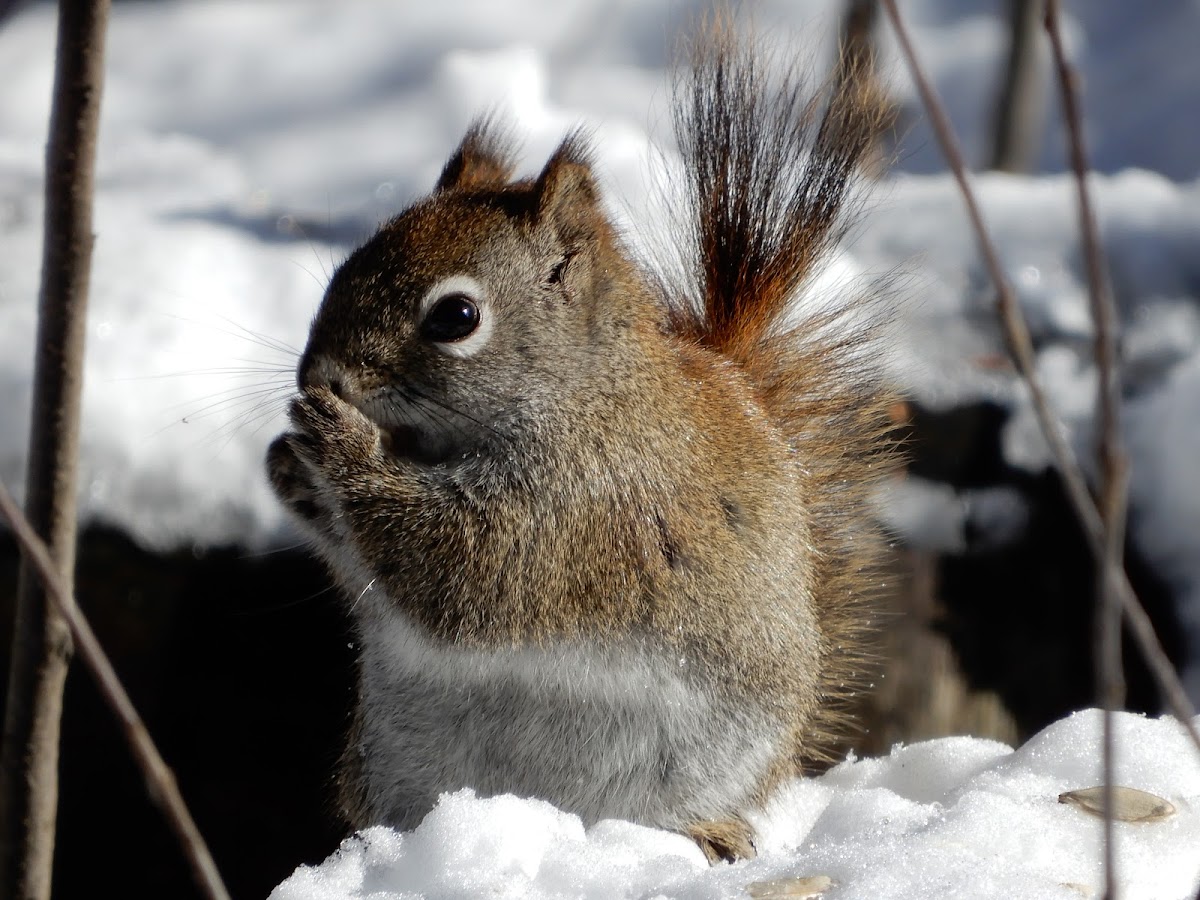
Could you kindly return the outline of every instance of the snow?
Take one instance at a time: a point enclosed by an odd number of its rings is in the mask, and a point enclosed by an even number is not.
[[[886,758],[845,761],[820,777],[790,782],[751,820],[758,830],[758,858],[710,867],[697,847],[684,837],[618,821],[603,821],[585,829],[578,819],[543,802],[509,796],[479,798],[470,789],[446,795],[415,831],[403,835],[378,826],[349,839],[323,865],[300,868],[273,892],[270,900],[331,900],[414,897],[433,899],[488,896],[519,898],[739,898],[770,883],[825,875],[834,884],[825,895],[840,900],[902,898],[1072,898],[1101,896],[1100,819],[1057,800],[1060,793],[1097,784],[1101,714],[1093,709],[1055,723],[1016,751],[993,740],[946,738],[895,748]],[[1126,900],[1191,898],[1200,882],[1200,760],[1178,722],[1121,714],[1115,717],[1120,748],[1116,782],[1148,791],[1170,802],[1178,812],[1164,821],[1117,823],[1120,888]]]
[[[379,222],[427,189],[472,116],[493,107],[514,124],[531,171],[574,124],[591,128],[616,215],[634,224],[651,216],[650,138],[672,159],[664,117],[672,41],[707,4],[675,0],[476,3],[452,0],[425,7],[360,0],[166,0],[117,4],[113,9],[100,148],[83,428],[81,514],[125,529],[149,548],[234,544],[259,548],[295,540],[261,474],[261,455],[282,422],[298,352],[332,266]],[[1053,802],[1059,791],[1095,783],[1094,717],[1075,716],[1015,752],[983,741],[945,740],[896,750],[888,759],[847,762],[820,778],[791,785],[762,815],[762,856],[753,862],[710,870],[686,840],[615,822],[590,827],[534,801],[453,795],[411,836],[372,831],[317,870],[300,869],[277,897],[359,896],[386,891],[445,896],[523,889],[530,896],[740,896],[746,883],[801,874],[829,874],[840,896],[1077,896],[1067,884],[1097,886],[1096,824]],[[1188,686],[1200,698],[1200,263],[1200,99],[1200,4],[1180,2],[1135,5],[1068,3],[1067,38],[1081,66],[1099,214],[1123,322],[1133,538],[1174,587],[1191,653]],[[1000,348],[985,277],[956,192],[913,105],[913,91],[889,39],[884,68],[907,112],[895,173],[870,191],[863,220],[820,284],[873,283],[895,298],[900,329],[891,363],[908,390],[931,407],[989,397],[1015,410],[1004,435],[1007,461],[1036,470],[1048,459],[1020,384],[994,360]],[[41,179],[54,35],[53,6],[34,3],[0,24],[0,480],[19,491],[23,479],[42,216]],[[1063,174],[1060,128],[1050,100],[1038,176],[981,176],[980,199],[1039,345],[1038,365],[1080,457],[1090,456],[1093,373],[1071,179]],[[1120,826],[1130,896],[1183,897],[1197,880],[1196,763],[1169,723],[1123,717],[1126,780],[1175,801],[1181,813],[1167,824]],[[916,0],[903,5],[972,160],[983,158],[996,68],[1003,53],[1003,4]],[[819,0],[761,0],[754,25],[824,72],[838,7]],[[948,550],[959,545],[964,503],[943,489],[910,482],[891,500],[893,522],[908,538]],[[1002,494],[981,501],[1000,528],[1019,528],[1024,512]]]

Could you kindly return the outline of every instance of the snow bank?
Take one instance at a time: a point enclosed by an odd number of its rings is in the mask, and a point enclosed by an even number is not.
[[[730,898],[787,896],[788,879],[827,877],[833,883],[822,896],[835,900],[903,898],[1072,898],[1101,896],[1100,819],[1058,799],[1063,792],[1098,785],[1100,713],[1091,709],[1054,724],[1015,751],[994,741],[950,737],[894,749],[886,758],[845,761],[820,777],[789,783],[752,821],[758,829],[758,859],[711,868],[694,844],[680,836],[609,819],[585,829],[577,818],[540,801],[505,796],[483,799],[466,790],[445,796],[415,831],[403,835],[378,826],[348,839],[323,865],[300,868],[273,892],[270,900],[349,900],[353,898],[597,898]],[[1116,826],[1122,896],[1128,900],[1170,900],[1194,897],[1200,881],[1200,757],[1177,722],[1119,714],[1116,719],[1119,744],[1117,783],[1149,792],[1171,803],[1176,813],[1161,821],[1120,823]]]
[[[347,249],[429,184],[472,115],[494,105],[510,118],[534,166],[574,123],[594,127],[601,168],[617,207],[644,214],[650,134],[662,135],[671,41],[707,3],[624,4],[618,11],[592,0],[571,0],[550,13],[535,0],[494,6],[450,1],[428,15],[367,1],[264,3],[175,1],[118,5],[113,12],[99,160],[95,256],[83,425],[82,515],[120,525],[147,546],[275,543],[291,539],[261,475],[262,450],[278,430],[295,360],[328,274]],[[935,402],[1014,392],[1009,383],[971,361],[974,351],[992,352],[987,293],[953,185],[945,178],[900,177],[880,187],[844,267],[860,273],[886,273],[909,326],[900,347],[909,387]],[[0,26],[0,311],[0,479],[22,485],[41,231],[41,171],[54,33],[52,6],[32,5]],[[1098,201],[1132,324],[1151,336],[1137,345],[1157,384],[1167,376],[1165,360],[1190,357],[1197,347],[1196,286],[1197,186],[1145,173],[1128,173],[1097,180]],[[1067,351],[1047,353],[1044,365],[1070,422],[1086,433],[1088,369],[1078,358],[1087,329],[1067,178],[984,178],[984,202],[1041,338]],[[951,100],[968,143],[987,130],[976,109],[1003,47],[997,11],[964,17],[944,0],[923,0],[909,10],[931,67]],[[1114,66],[1166,73],[1159,47],[1200,21],[1200,11],[1107,13],[1088,4],[1071,21],[1073,41],[1088,76]],[[1157,103],[1160,128],[1132,130],[1128,118],[1147,85],[1136,81],[1117,93],[1088,95],[1091,137],[1127,151],[1123,163],[1161,164],[1151,151],[1167,143],[1200,158],[1200,127]],[[755,21],[822,72],[837,22],[827,2],[777,0],[756,4]],[[1200,88],[1200,56],[1183,53],[1171,58],[1170,93],[1181,109]],[[1014,455],[1036,465],[1044,453],[1026,420],[1014,426]],[[899,165],[922,170],[929,142],[914,135],[899,155]],[[895,59],[889,65],[901,96],[909,89]],[[969,109],[959,102],[974,83]]]

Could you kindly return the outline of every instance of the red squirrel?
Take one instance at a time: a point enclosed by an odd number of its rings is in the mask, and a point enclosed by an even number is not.
[[[753,834],[743,814],[823,754],[845,729],[847,702],[864,687],[869,605],[882,543],[869,508],[869,496],[894,467],[886,436],[891,392],[874,364],[879,301],[859,295],[805,310],[804,288],[845,226],[844,205],[882,109],[863,79],[843,78],[815,98],[767,70],[766,57],[717,25],[696,41],[693,65],[677,84],[674,112],[686,200],[669,226],[684,261],[675,279],[631,254],[604,210],[587,142],[579,132],[568,136],[534,178],[513,179],[515,159],[506,139],[486,121],[471,127],[430,193],[382,227],[333,274],[300,362],[290,430],[272,443],[266,463],[274,490],[300,521],[344,592],[360,651],[357,712],[339,775],[345,812],[351,825],[415,826],[446,790],[540,797],[591,822],[611,816],[686,833],[714,860],[753,855]]]

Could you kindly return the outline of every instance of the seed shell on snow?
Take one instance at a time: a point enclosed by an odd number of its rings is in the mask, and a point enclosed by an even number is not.
[[[1142,823],[1161,821],[1173,816],[1177,810],[1170,802],[1151,793],[1124,786],[1113,786],[1113,816],[1117,821]],[[1095,816],[1104,817],[1103,785],[1061,793],[1058,798],[1059,802],[1073,805]]]
[[[819,875],[815,876],[781,879],[768,881],[752,882],[746,886],[746,893],[757,900],[796,900],[819,897],[834,884],[829,876]]]

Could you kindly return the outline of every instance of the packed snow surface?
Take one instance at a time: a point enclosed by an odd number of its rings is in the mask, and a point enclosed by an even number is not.
[[[948,737],[894,749],[886,758],[845,761],[820,777],[791,782],[751,819],[759,834],[757,859],[710,867],[696,845],[682,836],[609,819],[585,829],[579,819],[540,801],[506,796],[481,799],[468,790],[446,795],[415,831],[403,835],[379,826],[354,836],[320,866],[300,868],[271,894],[271,900],[350,900],[354,898],[596,898],[704,898],[787,897],[791,879],[824,877],[833,882],[822,895],[830,900],[1075,898],[1101,896],[1100,819],[1058,799],[1060,793],[1097,785],[1101,713],[1091,709],[1054,724],[1016,750],[994,741]],[[1173,805],[1176,813],[1159,820],[1116,824],[1121,896],[1127,900],[1184,900],[1200,889],[1200,756],[1177,721],[1119,714],[1117,783],[1149,792]]]

